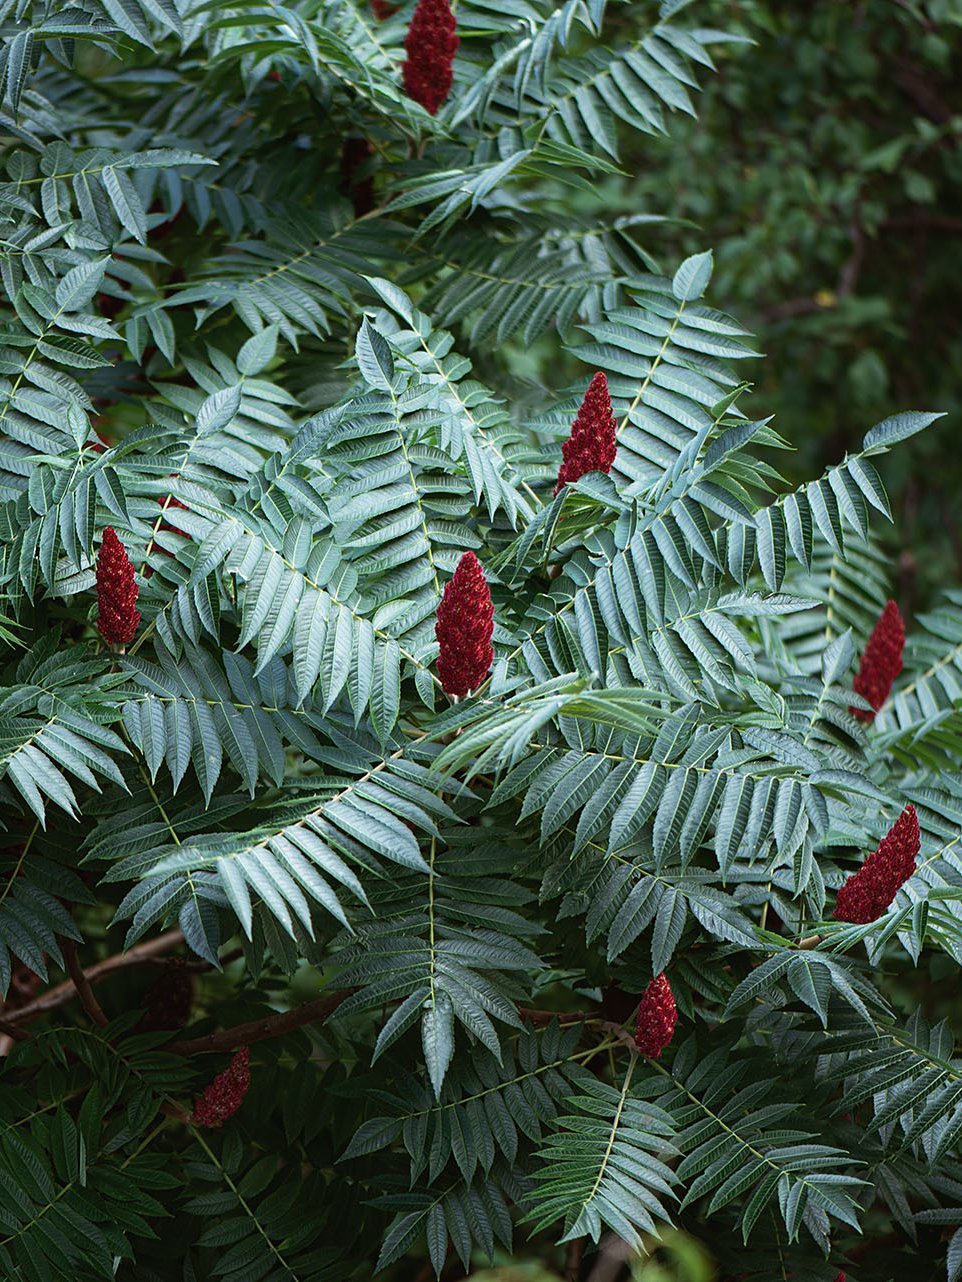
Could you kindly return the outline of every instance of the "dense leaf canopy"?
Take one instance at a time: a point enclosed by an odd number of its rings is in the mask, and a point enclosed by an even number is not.
[[[458,0],[453,90],[435,115],[403,93],[410,0],[382,19],[364,0],[198,3],[192,0],[20,0],[3,6],[0,298],[0,791],[4,819],[0,946],[5,1061],[0,1080],[0,1271],[9,1279],[160,1282],[454,1278],[526,1241],[570,1272],[618,1239],[641,1255],[676,1228],[706,1244],[722,1278],[807,1281],[962,1272],[962,1071],[949,1028],[907,998],[899,979],[914,969],[957,979],[961,956],[962,595],[952,592],[910,628],[902,672],[877,711],[852,690],[859,659],[891,589],[877,534],[891,515],[876,463],[939,417],[919,405],[882,420],[811,480],[786,482],[771,461],[787,444],[749,396],[759,358],[743,325],[713,305],[713,254],[702,247],[663,272],[646,246],[654,216],[613,214],[601,185],[687,113],[733,35],[699,24],[699,4],[571,0]],[[475,552],[493,601],[492,670],[465,697],[448,699],[437,670],[436,609],[464,552]],[[876,920],[856,925],[833,917],[836,893],[912,804],[922,839],[915,871]],[[605,374],[618,445],[610,471],[589,471],[554,492],[566,437],[591,378]],[[638,1053],[632,1022],[641,993],[664,972],[679,1018],[659,1058]],[[124,596],[124,635],[98,626],[97,588]],[[522,354],[539,339],[556,354],[540,381],[527,377]]]

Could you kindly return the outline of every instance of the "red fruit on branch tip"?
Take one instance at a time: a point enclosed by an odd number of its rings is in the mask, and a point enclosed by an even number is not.
[[[677,1008],[671,987],[665,974],[661,973],[649,983],[641,999],[636,1020],[635,1043],[641,1054],[649,1058],[658,1058],[672,1040],[677,1023]]]
[[[434,116],[449,95],[453,80],[453,63],[460,42],[456,32],[456,21],[448,0],[418,0],[405,40],[407,59],[403,68],[403,83],[406,94]]]
[[[446,586],[437,612],[435,633],[440,647],[437,668],[442,687],[447,694],[461,697],[478,688],[489,672],[493,658],[491,641],[493,633],[493,605],[482,567],[474,553],[469,551],[462,556],[453,577]]]
[[[558,493],[566,483],[576,481],[591,471],[609,473],[616,454],[616,426],[605,373],[599,372],[592,378],[570,432],[562,448],[562,459],[554,492]]]
[[[109,645],[125,646],[133,640],[140,622],[140,614],[135,607],[139,592],[135,579],[133,566],[123,545],[112,527],[107,527],[104,532],[96,566],[96,586],[98,601],[98,630]]]
[[[852,707],[850,711],[859,719],[868,722],[873,721],[876,712],[886,703],[895,679],[902,670],[905,635],[904,624],[896,602],[888,600],[872,632],[861,660],[858,672],[853,683],[853,689],[870,703],[874,711]]]
[[[920,846],[920,828],[916,812],[912,805],[908,805],[876,849],[856,872],[849,876],[838,892],[834,915],[836,919],[855,924],[867,924],[878,919],[893,902],[899,889],[914,873]]]

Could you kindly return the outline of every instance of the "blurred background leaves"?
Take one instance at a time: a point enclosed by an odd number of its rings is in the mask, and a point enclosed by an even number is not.
[[[853,446],[865,426],[901,408],[934,404],[949,412],[941,425],[893,460],[885,476],[897,510],[904,605],[916,608],[962,566],[962,463],[955,448],[962,400],[962,334],[957,317],[962,288],[962,0],[835,0],[809,5],[773,0],[714,0],[701,8],[701,20],[750,37],[755,46],[732,44],[719,50],[719,76],[708,79],[696,121],[678,121],[671,144],[662,140],[630,186],[632,203],[678,220],[662,230],[669,256],[716,246],[715,297],[752,327],[769,359],[758,366],[758,399],[799,453],[787,464],[805,476]]]

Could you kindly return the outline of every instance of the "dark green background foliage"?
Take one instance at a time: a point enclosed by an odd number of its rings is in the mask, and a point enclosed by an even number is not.
[[[362,0],[206,3],[182,0],[3,4],[0,217],[0,813],[4,822],[0,890],[0,1276],[21,1280],[388,1282],[625,1282],[831,1282],[957,1282],[962,1275],[962,1060],[959,1056],[962,593],[950,588],[954,533],[956,380],[958,15],[953,6],[460,0],[455,91],[435,119],[402,96],[399,73],[411,0],[382,25]],[[452,707],[438,686],[433,621],[443,587],[466,548],[482,560],[495,602],[495,667],[480,692]],[[884,918],[863,928],[833,921],[834,894],[911,801],[923,826],[919,868]],[[852,676],[875,618],[893,590],[916,611],[896,692],[869,726],[850,714]],[[616,465],[551,497],[562,443],[591,373],[606,371],[619,426]],[[142,624],[126,653],[104,647],[95,630],[95,557],[106,525],[117,530],[136,568]],[[629,1033],[639,994],[664,969],[681,1011],[676,1039],[658,1063],[639,1058]],[[251,1091],[221,1131],[193,1125],[190,1101],[250,1042]],[[885,478],[906,523],[891,531]]]
[[[629,190],[645,209],[695,224],[661,231],[658,240],[683,254],[713,243],[717,248],[716,297],[756,332],[769,359],[756,376],[760,402],[799,452],[789,472],[805,476],[857,442],[860,423],[910,404],[931,402],[950,412],[946,421],[885,471],[899,518],[892,559],[905,552],[898,583],[903,604],[920,606],[960,570],[959,484],[953,448],[962,354],[955,308],[962,284],[962,9],[957,0],[876,4],[838,1],[809,5],[748,0],[718,0],[699,16],[758,42],[721,57],[718,76],[707,81],[696,121],[679,123],[669,139],[647,153]]]

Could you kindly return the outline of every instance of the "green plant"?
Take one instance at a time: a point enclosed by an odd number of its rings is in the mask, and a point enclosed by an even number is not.
[[[889,509],[874,461],[937,417],[916,411],[885,420],[820,477],[792,489],[766,459],[785,442],[743,412],[745,331],[706,303],[713,258],[702,251],[661,277],[637,240],[644,218],[613,216],[596,181],[618,169],[619,135],[663,130],[725,36],[693,25],[684,4],[460,0],[453,93],[434,116],[401,92],[409,3],[380,22],[360,0],[192,5],[158,0],[86,0],[64,9],[25,2],[4,7],[2,242],[2,795],[5,825],[0,945],[5,1061],[0,1084],[0,1267],[7,1278],[307,1280],[454,1277],[528,1239],[548,1270],[584,1274],[610,1232],[640,1257],[670,1224],[680,1267],[769,1280],[886,1277],[898,1233],[900,1278],[931,1276],[944,1228],[960,1221],[962,1073],[945,1025],[902,997],[908,968],[954,975],[962,954],[959,908],[961,601],[956,594],[910,633],[903,674],[875,708],[852,691],[856,661],[886,600],[886,569],[868,522]],[[911,803],[921,825],[919,865],[876,920],[856,925],[832,917],[836,892]],[[566,355],[571,385],[534,386],[520,375],[519,349],[539,341]],[[562,447],[592,377],[599,373],[572,446]],[[962,1275],[962,1238],[948,1242],[949,1278]],[[641,1049],[631,1021],[647,989]]]
[[[936,404],[951,416],[887,469],[886,478],[901,540],[889,542],[898,565],[899,599],[923,609],[962,566],[955,497],[961,480],[955,470],[952,427],[958,409],[960,346],[954,315],[962,280],[959,207],[962,202],[962,4],[957,0],[903,0],[888,5],[839,0],[800,6],[771,0],[713,0],[699,11],[700,21],[748,36],[756,47],[731,46],[699,100],[698,119],[680,119],[668,139],[654,142],[611,198],[670,218],[659,234],[659,253],[682,257],[710,243],[718,248],[712,298],[756,331],[769,358],[758,372],[758,400],[798,451],[788,474],[799,481],[857,444],[860,426],[914,403]]]

